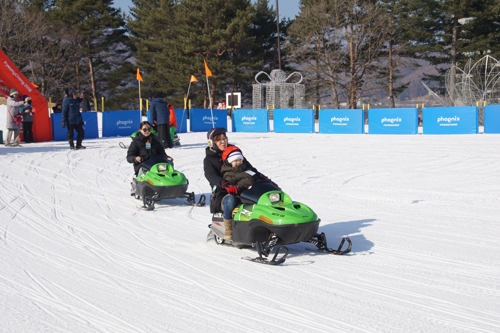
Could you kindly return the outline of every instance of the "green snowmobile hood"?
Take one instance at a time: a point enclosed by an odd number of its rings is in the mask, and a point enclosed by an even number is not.
[[[188,181],[185,175],[178,171],[174,170],[173,166],[169,163],[165,161],[161,161],[157,163],[151,160],[152,165],[148,167],[150,169],[141,169],[141,170],[136,178],[136,182],[146,182],[153,186],[174,186],[187,185]],[[145,165],[151,161],[147,161],[143,164]]]
[[[302,203],[293,201],[287,194],[280,190],[273,190],[263,193],[260,197],[257,203],[253,204],[244,203],[239,206],[236,213],[233,218],[238,221],[244,222],[242,221],[260,220],[266,223],[274,225],[291,225],[314,222],[318,221],[318,215],[309,207]],[[273,202],[269,198],[279,196],[279,200]]]

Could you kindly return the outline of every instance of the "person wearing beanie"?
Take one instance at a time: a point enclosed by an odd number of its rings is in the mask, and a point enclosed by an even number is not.
[[[84,129],[83,127],[84,123],[83,118],[80,111],[80,104],[81,100],[78,96],[78,92],[74,89],[70,89],[67,91],[69,95],[63,100],[62,107],[62,122],[61,127],[64,128],[67,126],[67,136],[69,144],[71,150],[76,149],[85,149],[87,148],[81,144],[84,138]],[[74,131],[76,131],[77,137],[76,148],[74,145]]]
[[[238,187],[240,193],[252,186],[255,181],[264,179],[260,173],[256,173],[248,169],[248,165],[240,149],[236,146],[230,146],[226,149],[225,149],[222,155],[223,164],[221,168],[221,172],[225,180],[230,182]]]
[[[23,120],[22,125],[24,142],[27,143],[33,143],[34,141],[33,128],[33,120],[34,116],[33,116],[36,111],[32,104],[31,105],[31,100],[28,100],[28,106],[22,107],[20,109],[21,114],[22,112]],[[26,100],[28,96],[24,95],[21,99]]]
[[[225,179],[221,171],[224,163],[230,164],[227,160],[231,152],[233,153],[231,160],[241,159],[245,166],[247,172],[253,172],[263,179],[268,179],[262,174],[247,161],[239,149],[233,145],[229,144],[225,128],[211,128],[207,134],[208,146],[205,151],[204,166],[204,174],[212,189],[212,194],[210,202],[210,212],[213,214],[222,212],[225,229],[224,240],[232,240],[232,226],[233,222],[232,215],[233,210],[240,204],[240,199],[237,197],[241,190],[237,185]],[[239,153],[233,150],[238,149]],[[223,154],[225,157],[223,162]]]
[[[22,125],[22,115],[20,111],[20,107],[26,107],[30,104],[27,102],[32,100],[27,96],[24,101],[18,101],[18,91],[15,89],[11,89],[9,95],[7,99],[7,118],[6,120],[7,134],[5,146],[8,147],[18,147],[20,146],[18,142],[19,138],[20,129]]]
[[[54,107],[52,107],[52,112],[55,113],[61,113],[62,111],[62,102],[60,101],[58,101],[56,102]]]

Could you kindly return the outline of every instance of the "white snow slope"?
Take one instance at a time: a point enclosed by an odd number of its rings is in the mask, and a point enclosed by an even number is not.
[[[239,249],[206,241],[211,216],[208,207],[191,207],[182,199],[159,201],[154,211],[145,211],[129,192],[133,168],[125,161],[126,150],[119,148],[119,141],[129,144],[129,138],[85,139],[86,151],[70,151],[66,142],[35,143],[19,148],[0,147],[0,332],[426,332],[500,332],[500,135],[409,136],[252,133],[229,133],[230,143],[237,144],[251,163],[281,186],[293,199],[311,206],[322,220],[319,231],[326,233],[330,247],[336,247],[344,235],[353,241],[353,251],[344,257],[314,252],[307,243],[289,245],[290,257],[280,266],[261,265],[240,258],[257,255],[254,249]],[[190,182],[190,190],[209,197],[210,188],[204,176],[202,164],[206,139],[206,133],[181,134],[182,147],[167,151],[175,160],[176,169],[185,173]]]

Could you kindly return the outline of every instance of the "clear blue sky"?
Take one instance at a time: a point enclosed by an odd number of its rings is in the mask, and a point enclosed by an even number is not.
[[[299,0],[279,0],[278,4],[279,14],[281,19],[288,17],[294,19],[297,14],[298,16],[299,10]],[[115,7],[119,7],[126,13],[128,13],[129,9],[132,5],[131,0],[114,0]],[[276,0],[269,0],[269,5],[275,8]],[[254,2],[254,0],[251,1]]]

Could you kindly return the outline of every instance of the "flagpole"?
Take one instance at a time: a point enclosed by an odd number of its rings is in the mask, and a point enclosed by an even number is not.
[[[211,115],[212,124],[212,128],[215,128],[213,112],[213,106],[211,100],[210,89],[208,80],[208,76],[206,76],[207,85],[208,95],[208,99],[210,107]]]
[[[141,87],[140,82],[143,80],[141,75],[140,74],[140,68],[137,68],[136,79],[138,81],[139,95],[139,106],[141,114],[142,116],[142,104],[141,91]]]
[[[141,91],[141,86],[140,82],[142,81],[138,80],[139,90],[139,103],[141,114],[142,117],[142,106]]]
[[[205,72],[206,76],[207,86],[208,95],[208,99],[210,106],[211,115],[212,123],[212,128],[216,128],[215,127],[213,112],[213,106],[210,93],[210,89],[208,79],[209,76],[212,76],[212,73],[208,67],[206,60],[204,59]]]
[[[187,113],[186,106],[189,100],[189,95],[190,87],[192,82],[190,78],[190,80],[186,96],[186,99],[184,105],[184,110],[183,115],[181,119],[181,123],[180,127],[181,127],[184,119],[184,116],[188,114]],[[187,124],[186,125],[187,127]]]

